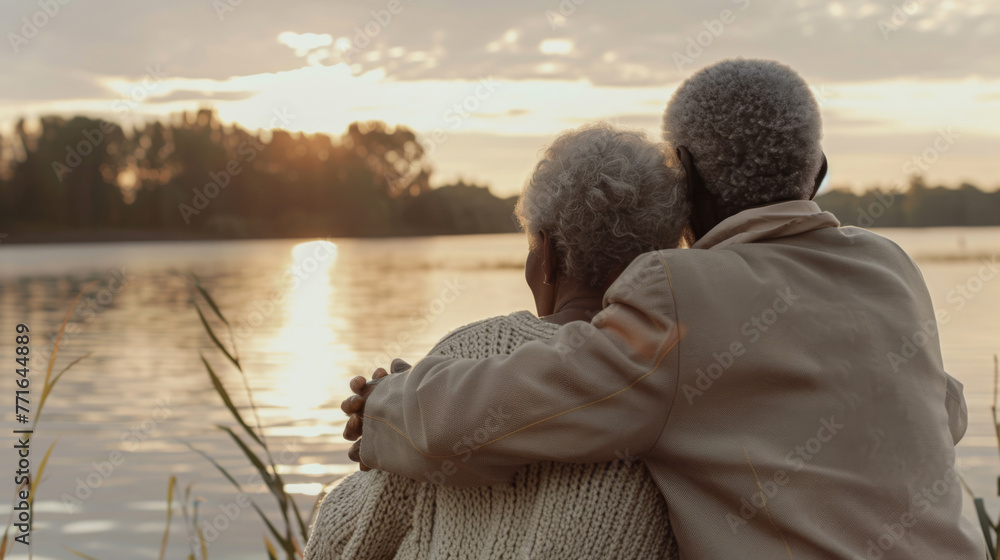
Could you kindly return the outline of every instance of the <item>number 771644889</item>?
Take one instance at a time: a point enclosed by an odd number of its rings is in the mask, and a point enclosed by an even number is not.
[[[24,324],[18,324],[15,331],[19,334],[15,337],[15,358],[17,367],[15,371],[17,377],[15,381],[18,388],[15,393],[15,413],[17,421],[23,424],[28,422],[29,407],[30,381],[28,377],[29,370],[28,363],[30,350],[28,344],[29,340],[29,327]]]

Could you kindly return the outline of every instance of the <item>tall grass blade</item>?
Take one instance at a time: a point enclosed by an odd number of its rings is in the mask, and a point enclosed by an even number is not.
[[[28,500],[29,508],[33,507],[33,501],[40,483],[42,479],[47,463],[54,448],[60,439],[57,437],[55,441],[51,444],[44,455],[36,473],[31,479],[30,492]]]
[[[89,352],[74,360],[57,373],[52,379],[50,384],[44,388],[43,396],[42,400],[44,400],[52,390],[56,384],[67,371],[84,359],[92,355],[93,353]]]
[[[75,550],[64,546],[63,548],[76,555],[87,560],[99,560],[91,556]]]
[[[242,487],[228,471],[208,455],[200,450],[185,442],[186,446],[194,451],[210,462],[237,490],[241,494],[247,494]],[[258,514],[276,539],[287,552],[292,550],[291,543],[280,534],[263,512],[252,499],[249,499],[251,506]]]
[[[308,542],[308,538],[309,530],[295,501],[290,495],[287,500],[291,503],[298,525],[304,542]],[[283,481],[279,481],[284,489]]]
[[[188,511],[190,500],[190,493],[194,483],[190,482],[185,487],[181,504],[181,509],[185,530],[188,536],[189,555],[189,559],[195,559],[194,537],[195,539],[194,527],[192,523],[192,519]]]
[[[269,541],[265,535],[264,540],[268,555],[269,560],[277,560],[277,555],[276,551],[270,541]]]
[[[244,453],[247,458],[253,465],[256,468],[272,494],[278,502],[287,532],[286,541],[293,541],[292,531],[288,514],[288,503],[290,499],[284,489],[284,485],[277,472],[276,468],[271,462],[272,474],[264,464],[232,430],[225,426],[217,425],[218,428],[223,430],[228,433]]]
[[[32,424],[31,430],[33,431],[39,419],[46,400],[51,389],[51,381],[52,373],[62,338],[70,316],[78,301],[83,294],[83,290],[81,290],[74,299],[69,308],[60,326],[46,370],[45,377],[43,383],[43,391]],[[30,439],[31,435],[29,433],[25,439]]]
[[[196,527],[196,531],[199,539],[201,553],[202,555],[202,560],[208,560],[207,548],[207,544],[205,540],[204,535],[200,527]]]
[[[294,555],[294,548],[292,542],[283,537],[256,504],[255,502],[251,501],[251,505],[261,518],[272,534],[289,556],[291,559]]]
[[[196,288],[220,320],[226,325],[232,347],[233,354],[238,368],[242,370],[238,363],[239,361],[239,355],[232,327],[214,300],[208,292],[202,285],[199,278],[192,272],[191,274],[194,279]]]
[[[227,356],[237,369],[242,379],[251,409],[253,413],[258,433],[262,442],[265,438],[260,417],[247,377],[239,361],[238,349],[231,325],[206,289],[202,286],[197,276],[192,273],[196,288],[220,320],[227,326],[232,348],[232,355],[226,349],[210,326],[196,303],[195,307],[204,328],[217,347]],[[271,453],[268,451],[269,459]]]
[[[293,534],[293,526],[289,514],[289,504],[297,522],[304,542],[308,540],[308,529],[298,506],[285,490],[285,486],[266,441],[259,412],[246,373],[239,362],[238,351],[232,327],[212,297],[202,285],[197,276],[192,273],[197,291],[219,319],[227,328],[232,346],[231,353],[221,341],[196,301],[195,307],[202,325],[215,345],[237,369],[243,382],[256,426],[256,431],[249,426],[239,411],[219,377],[202,354],[201,359],[209,374],[213,386],[234,418],[241,427],[263,450],[262,454],[255,453],[234,430],[221,425],[217,427],[227,432],[261,476],[268,488],[279,504],[286,534],[282,537],[252,499],[251,504],[261,517],[290,559],[294,558],[302,554],[298,541]],[[242,492],[238,483],[213,460],[204,453],[198,452],[212,463]]]
[[[168,484],[167,519],[165,530],[162,539],[159,560],[163,560],[167,548],[173,511],[172,507],[174,490],[176,483],[176,476],[170,476]]]
[[[192,272],[191,275],[194,280],[195,287],[204,298],[219,319],[228,326],[230,326],[228,321],[221,312],[220,309],[208,292],[205,290],[196,274]]]
[[[994,383],[993,402],[991,409],[995,433],[995,435],[998,441],[998,452],[1000,452],[1000,422],[997,417],[997,404],[998,384],[1000,384],[1000,365],[998,365],[998,356],[994,354]]]
[[[237,367],[237,369],[243,382],[252,413],[253,413],[257,429],[262,443],[268,456],[270,462],[274,467],[274,462],[271,456],[270,451],[266,444],[266,440],[260,417],[247,376],[242,367]]]
[[[231,429],[225,426],[217,425],[218,428],[226,432],[235,442],[247,458],[258,471],[272,493],[278,500],[280,506],[285,507],[285,495],[283,487],[278,484],[278,480],[269,472],[268,468]]]
[[[238,410],[232,401],[221,380],[204,357],[200,357],[207,370],[214,388],[220,396],[227,408],[237,421],[250,436],[259,444],[263,447],[264,443],[250,427],[246,423],[243,419]]]
[[[197,535],[201,553],[202,560],[208,560],[207,547],[207,543],[204,537],[203,531],[201,529],[197,524],[198,518],[199,505],[202,499],[197,497],[193,505],[193,523]]]
[[[221,342],[207,321],[199,306],[195,304],[196,311],[203,326],[213,342],[236,367],[240,367],[238,361]]]

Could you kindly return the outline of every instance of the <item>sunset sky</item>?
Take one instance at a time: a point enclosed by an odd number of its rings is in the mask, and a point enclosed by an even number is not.
[[[692,72],[719,59],[737,56],[774,58],[794,66],[813,86],[822,105],[832,184],[861,187],[898,181],[920,167],[931,181],[952,184],[968,181],[993,190],[1000,182],[1000,0],[904,1],[729,0],[643,3],[602,0],[508,0],[493,2],[450,0],[283,1],[211,0],[113,2],[109,0],[17,0],[0,3],[0,25],[7,43],[0,50],[0,134],[8,134],[17,118],[53,114],[86,114],[130,125],[201,107],[215,107],[223,121],[254,129],[272,127],[340,135],[351,121],[375,119],[411,127],[424,136],[437,185],[460,177],[486,183],[500,196],[517,193],[541,149],[558,131],[598,119],[645,129],[658,136],[660,116],[673,89]]]

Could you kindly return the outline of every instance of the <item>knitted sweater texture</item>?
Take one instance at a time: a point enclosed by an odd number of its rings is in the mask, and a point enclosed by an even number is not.
[[[521,469],[508,484],[477,488],[450,488],[379,471],[357,472],[341,480],[326,496],[317,511],[305,555],[306,560],[361,559],[443,560],[544,559],[677,559],[677,548],[669,523],[665,501],[643,464],[628,457],[614,462],[597,464],[540,463]],[[525,311],[473,323],[448,334],[430,353],[477,359],[508,353],[525,342],[551,337],[559,328]]]

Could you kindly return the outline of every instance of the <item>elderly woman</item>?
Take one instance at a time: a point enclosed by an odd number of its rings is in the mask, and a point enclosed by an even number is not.
[[[642,463],[629,456],[626,448],[618,461],[602,464],[541,463],[522,469],[507,484],[475,489],[451,488],[377,471],[360,472],[345,478],[324,500],[319,509],[305,554],[307,560],[342,558],[549,558],[674,558],[677,554],[664,500]],[[647,140],[643,134],[597,124],[562,134],[547,150],[524,189],[516,211],[529,242],[525,277],[533,293],[538,317],[527,311],[481,321],[455,330],[436,345],[430,353],[477,359],[507,353],[526,342],[551,337],[563,323],[589,320],[602,308],[603,293],[636,256],[652,250],[679,246],[685,234],[689,209],[678,170],[668,165],[663,147]],[[462,448],[452,460],[426,475],[429,482],[442,482],[462,462]],[[497,411],[496,423],[504,422],[504,411]]]

